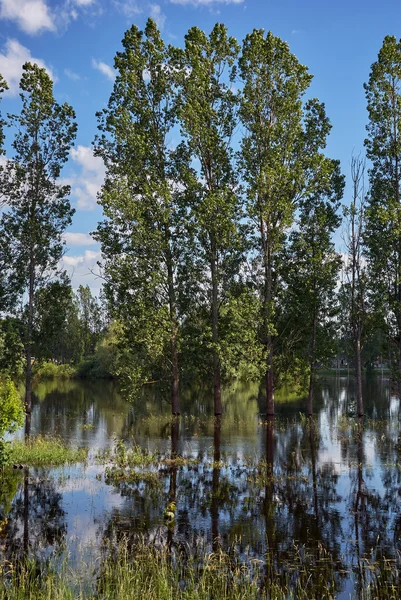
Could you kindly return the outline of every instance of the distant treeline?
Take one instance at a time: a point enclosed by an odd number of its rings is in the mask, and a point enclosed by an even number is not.
[[[132,393],[148,380],[170,380],[172,412],[178,415],[180,381],[195,376],[209,377],[213,383],[215,415],[221,414],[221,381],[232,376],[265,380],[266,414],[274,414],[274,392],[284,379],[308,379],[308,414],[312,413],[315,376],[318,366],[327,364],[339,350],[353,357],[358,385],[357,410],[363,414],[360,380],[364,352],[392,355],[395,372],[401,374],[401,92],[401,43],[387,36],[365,87],[368,112],[366,155],[371,167],[365,177],[365,157],[351,157],[350,196],[342,206],[345,178],[337,159],[326,156],[325,149],[331,126],[322,101],[308,97],[312,76],[290,51],[288,44],[269,32],[254,30],[239,44],[220,23],[208,35],[194,26],[188,31],[182,47],[166,45],[154,21],[149,19],[143,32],[133,25],[125,34],[115,58],[116,79],[107,107],[97,113],[98,133],[94,139],[94,153],[105,161],[106,177],[98,199],[105,216],[92,236],[100,242],[107,317],[97,318],[98,303],[84,287],[73,297],[66,275],[58,272],[63,249],[63,234],[74,216],[68,198],[71,189],[58,180],[77,132],[73,107],[55,102],[52,83],[45,70],[27,62],[21,81],[22,112],[0,121],[14,130],[12,155],[1,163],[0,182],[4,207],[0,219],[0,295],[5,327],[18,328],[26,379],[26,413],[30,416],[33,357],[77,364],[104,348],[113,355],[111,370]],[[334,249],[333,235],[343,221],[346,260]],[[85,306],[92,310],[89,328]]]

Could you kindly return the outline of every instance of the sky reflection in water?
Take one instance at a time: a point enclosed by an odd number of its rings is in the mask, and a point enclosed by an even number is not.
[[[388,379],[376,375],[365,382],[366,419],[362,427],[354,417],[354,390],[352,378],[331,376],[322,379],[320,391],[316,394],[315,421],[311,424],[303,417],[304,401],[278,402],[276,419],[267,425],[258,412],[264,403],[257,386],[238,383],[226,390],[224,413],[220,423],[207,416],[212,413],[212,397],[205,388],[184,392],[182,402],[184,415],[177,426],[170,422],[168,406],[159,390],[150,387],[134,407],[128,406],[112,383],[50,382],[38,385],[32,416],[32,434],[55,434],[72,443],[90,447],[88,465],[48,470],[31,468],[5,475],[0,486],[1,513],[9,519],[1,541],[3,559],[29,551],[41,556],[48,556],[58,549],[69,553],[77,569],[83,552],[96,551],[105,538],[117,539],[127,534],[133,544],[139,536],[161,545],[168,544],[184,551],[201,547],[209,551],[221,548],[228,551],[235,543],[241,555],[260,559],[277,573],[294,569],[300,557],[312,570],[321,564],[334,577],[338,598],[348,598],[350,592],[365,585],[369,570],[360,567],[386,558],[397,559],[401,544],[401,459],[400,401],[390,393]],[[96,462],[96,453],[122,439],[168,457],[177,455],[197,459],[192,465],[162,467],[156,485],[142,481],[106,484],[104,475],[105,465]],[[166,525],[163,516],[167,504],[174,499],[177,505],[176,522],[171,526]]]

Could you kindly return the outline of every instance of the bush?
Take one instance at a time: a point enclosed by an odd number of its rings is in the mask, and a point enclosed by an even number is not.
[[[0,381],[0,465],[7,463],[9,455],[9,443],[4,441],[4,435],[7,433],[11,433],[22,427],[24,420],[24,410],[21,398],[10,378],[6,377]]]
[[[34,366],[34,374],[39,380],[44,379],[52,380],[55,379],[69,379],[73,378],[77,376],[76,369],[74,366],[66,364],[61,364],[59,365],[50,361],[48,362],[40,363]]]
[[[109,379],[113,378],[113,376],[109,369],[107,364],[100,360],[97,355],[95,356],[84,360],[80,362],[78,366],[76,371],[77,377],[85,379]]]

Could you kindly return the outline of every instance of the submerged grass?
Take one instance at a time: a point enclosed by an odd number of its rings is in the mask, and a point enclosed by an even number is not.
[[[86,460],[88,451],[84,448],[71,447],[65,444],[59,437],[36,436],[27,440],[15,440],[10,443],[10,463],[36,467],[43,466],[60,466],[66,464],[81,462]]]
[[[62,564],[50,560],[40,563],[31,559],[14,564],[10,562],[0,568],[0,600],[141,600],[145,597],[149,600],[263,600],[333,600],[343,591],[341,578],[337,578],[329,555],[323,550],[317,562],[309,564],[294,557],[294,564],[285,575],[278,576],[268,556],[264,562],[245,556],[234,549],[227,553],[218,550],[211,553],[181,554],[167,547],[159,548],[141,541],[132,545],[125,539],[115,546],[107,542],[101,554],[83,567],[87,573],[93,573],[93,581],[84,580],[81,572],[71,568],[66,557]],[[400,590],[399,575],[394,564],[378,565],[362,590],[357,587],[351,597],[361,600],[389,600],[398,599]]]

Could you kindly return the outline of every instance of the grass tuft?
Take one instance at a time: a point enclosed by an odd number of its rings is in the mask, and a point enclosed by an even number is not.
[[[54,437],[37,436],[33,437],[26,441],[18,439],[11,442],[10,447],[10,455],[9,462],[12,464],[21,464],[25,466],[41,467],[42,466],[60,466],[66,464],[81,462],[86,460],[88,452],[86,448],[76,448],[66,445],[60,438]]]

